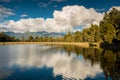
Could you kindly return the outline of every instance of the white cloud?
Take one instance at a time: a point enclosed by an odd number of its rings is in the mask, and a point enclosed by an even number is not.
[[[58,7],[58,5],[54,5],[54,8]]]
[[[11,20],[9,21],[7,26],[5,27],[9,28],[9,31],[20,32],[27,32],[25,31],[35,32],[44,30],[44,23],[45,25],[44,20],[43,18],[39,18],[31,19],[33,18],[29,18],[27,19],[22,19],[18,21],[14,22],[16,21]]]
[[[23,18],[21,17],[27,17],[29,15],[25,14],[23,14],[19,17]]]
[[[43,7],[44,8],[48,6],[50,4],[48,3],[41,2],[37,5],[39,5],[39,7]]]
[[[105,11],[105,8],[100,8],[102,9],[94,9],[99,12],[104,11]]]
[[[0,2],[10,2],[12,0],[0,0]]]
[[[11,9],[10,9],[3,7],[0,5],[0,20],[1,20],[6,17],[13,15],[14,15],[14,14]]]
[[[92,8],[88,9],[83,6],[79,6],[75,5],[76,6],[67,6],[63,7],[61,11],[55,10],[53,14],[53,18],[49,18],[45,20],[44,18],[35,18],[21,19],[15,22],[16,21],[10,20],[8,23],[6,27],[7,27],[9,31],[20,32],[30,31],[33,32],[40,31],[55,32],[63,32],[71,30],[73,30],[74,27],[81,26],[85,27],[88,26],[86,27],[90,26],[91,23],[99,24],[99,21],[102,20],[103,16],[102,14],[95,11],[96,10]]]
[[[120,6],[113,6],[108,10],[110,11],[114,8],[120,11]]]
[[[59,2],[64,2],[68,0],[50,0],[56,2],[57,2],[61,3]]]
[[[59,3],[67,1],[68,0],[51,0],[47,2],[45,3],[46,2],[41,2],[37,5],[40,7],[45,8],[50,5],[54,2],[58,2]],[[58,7],[56,5],[53,7]]]
[[[61,25],[61,23],[64,25],[69,25],[70,27],[81,26],[82,25],[83,26],[87,26],[87,25],[92,23],[95,22],[99,23],[100,19],[101,21],[103,16],[101,13],[97,13],[93,8],[87,9],[86,8],[82,6],[76,6],[78,5],[74,6],[69,6],[63,7],[62,11],[56,11],[53,13],[54,17],[54,18],[57,22],[57,23]]]

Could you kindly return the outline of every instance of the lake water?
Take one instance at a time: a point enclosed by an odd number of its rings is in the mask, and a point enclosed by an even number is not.
[[[69,79],[74,80],[120,80],[120,52],[118,51],[105,50],[101,49],[87,48],[81,48],[76,46],[68,45],[59,46],[45,45],[3,45],[1,46],[0,47],[0,80],[71,80]]]

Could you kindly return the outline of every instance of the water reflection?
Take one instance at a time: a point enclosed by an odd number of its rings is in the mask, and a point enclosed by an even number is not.
[[[101,58],[103,58],[99,61],[101,61],[101,66],[104,71],[105,76],[106,74],[106,79],[108,79],[108,76],[111,76],[113,80],[120,80],[120,51],[115,52],[113,51],[107,50],[103,50],[102,55],[101,53]]]
[[[3,53],[0,53],[0,79],[4,79],[5,80],[5,78],[12,75],[17,75],[16,71],[17,72],[21,73],[21,74],[29,72],[28,78],[29,77],[35,74],[36,77],[38,77],[38,79],[33,79],[36,80],[40,80],[40,77],[43,77],[43,72],[44,74],[44,80],[57,79],[61,80],[63,78],[68,79],[84,79],[88,80],[95,79],[101,79],[99,80],[106,78],[106,80],[108,79],[119,80],[120,78],[119,64],[120,60],[120,56],[119,51],[113,53],[112,51],[108,50],[97,49],[89,48],[81,48],[76,46],[72,46],[68,45],[69,46],[63,46],[37,45],[10,45],[8,46],[0,46],[0,51]],[[51,77],[45,78],[46,76],[46,75],[53,76]],[[34,74],[29,74],[31,73],[30,71],[31,69]],[[37,74],[36,74],[37,71],[39,73]],[[39,74],[41,74],[42,72],[42,75],[38,75]],[[3,73],[4,71],[4,75]]]
[[[110,78],[110,76],[112,80],[120,80],[120,52],[118,49],[117,51],[113,50],[108,50],[102,49],[104,50],[100,49],[88,48],[87,49],[81,48],[74,46],[70,46],[70,44],[68,48],[68,46],[63,46],[66,51],[67,51],[70,56],[72,51],[73,52],[77,54],[77,55],[81,55],[79,54],[83,55],[84,59],[86,59],[90,60],[92,65],[96,64],[96,63],[100,62],[100,66],[103,71],[105,76],[105,80],[109,80]]]

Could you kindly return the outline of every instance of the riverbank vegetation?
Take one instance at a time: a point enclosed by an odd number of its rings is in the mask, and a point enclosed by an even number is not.
[[[15,37],[12,37],[7,35],[3,32],[0,32],[0,42],[14,42],[19,41],[19,39],[15,39]]]
[[[109,12],[106,12],[104,15],[103,19],[100,23],[98,27],[98,25],[91,24],[91,27],[87,28],[85,28],[81,31],[77,31],[73,33],[70,32],[70,31],[67,33],[62,37],[47,37],[49,36],[43,37],[44,36],[39,37],[29,36],[29,38],[27,39],[22,38],[21,40],[16,39],[13,37],[11,37],[7,35],[3,32],[0,33],[0,42],[70,42],[68,43],[75,42],[87,42],[91,45],[93,46],[97,45],[93,43],[101,43],[102,46],[105,46],[111,44],[109,45],[113,44],[111,45],[118,45],[119,47],[120,43],[120,11],[114,8]]]

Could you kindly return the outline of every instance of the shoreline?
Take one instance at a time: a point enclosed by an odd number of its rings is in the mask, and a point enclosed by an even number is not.
[[[23,44],[39,44],[52,45],[75,45],[81,47],[85,47],[86,48],[90,47],[90,44],[87,42],[78,42],[80,43],[76,42],[0,42],[0,45],[10,45]],[[99,45],[98,45],[94,47],[99,47]]]

